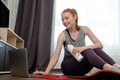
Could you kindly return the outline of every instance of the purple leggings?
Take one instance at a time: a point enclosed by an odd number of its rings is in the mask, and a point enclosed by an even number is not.
[[[66,54],[61,64],[61,68],[64,74],[67,75],[72,75],[76,76],[79,75],[83,75],[87,73],[94,67],[101,69],[103,69],[103,65],[107,63],[111,65],[113,65],[115,62],[112,58],[107,55],[102,49],[98,48],[94,49],[88,49],[84,51],[81,53],[84,57],[84,59],[80,62],[79,62],[72,56],[66,56]]]

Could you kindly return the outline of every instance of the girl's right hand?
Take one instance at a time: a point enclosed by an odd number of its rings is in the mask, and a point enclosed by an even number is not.
[[[44,75],[48,74],[48,73],[41,71],[35,71],[34,73],[33,71],[33,75]]]

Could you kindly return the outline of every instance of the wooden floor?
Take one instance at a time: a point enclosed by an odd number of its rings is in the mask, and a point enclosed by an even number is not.
[[[43,79],[37,79],[31,78],[19,77],[12,76],[9,74],[0,74],[0,80],[43,80]],[[86,80],[84,79],[73,79],[69,78],[68,80]],[[44,80],[48,80],[49,79],[45,79]]]
[[[4,71],[2,72],[1,70],[0,75],[0,80],[43,80],[43,79],[28,78],[24,77],[11,76],[10,71]],[[54,69],[56,70],[52,70],[51,73],[51,74],[62,75],[63,74],[60,69]],[[68,80],[86,80],[84,79],[74,79],[68,78]],[[49,79],[44,79],[44,80],[48,80]]]
[[[20,77],[11,76],[10,74],[1,74],[0,76],[0,80],[36,80],[34,78],[30,78]]]

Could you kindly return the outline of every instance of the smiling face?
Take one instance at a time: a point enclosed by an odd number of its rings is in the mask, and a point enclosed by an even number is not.
[[[67,28],[71,28],[76,25],[76,17],[74,16],[69,12],[66,12],[62,13],[62,21],[63,25]]]
[[[78,31],[79,29],[77,22],[78,24],[78,18],[77,11],[74,9],[67,8],[69,9],[65,9],[62,13],[61,15],[62,19],[62,22],[65,27],[69,29],[70,28],[76,28]]]

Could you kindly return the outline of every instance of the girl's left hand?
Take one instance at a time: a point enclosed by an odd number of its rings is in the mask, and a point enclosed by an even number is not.
[[[75,47],[72,51],[72,52],[75,56],[77,53],[80,53],[85,50],[84,47]]]

